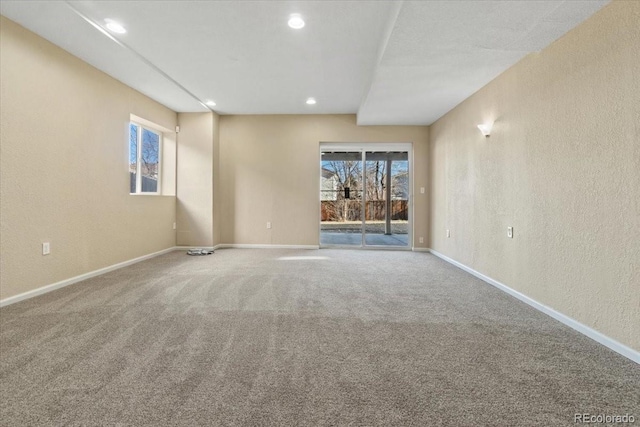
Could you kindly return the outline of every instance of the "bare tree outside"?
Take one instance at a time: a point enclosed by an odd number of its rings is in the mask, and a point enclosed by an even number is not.
[[[143,176],[157,180],[158,172],[159,148],[159,135],[144,129],[142,135],[142,141],[141,164]]]
[[[367,200],[385,200],[386,166],[386,162],[382,161],[366,161],[366,192]]]
[[[346,161],[322,161],[322,168],[330,173],[332,178],[336,183],[333,197],[325,198],[332,201],[325,203],[326,216],[329,220],[352,221],[356,221],[359,219],[361,198],[362,176],[361,170],[362,166],[360,161],[344,160]]]
[[[142,129],[142,144],[140,156],[140,165],[142,177],[142,192],[156,192],[158,189],[158,180],[160,139],[159,135],[146,129]]]

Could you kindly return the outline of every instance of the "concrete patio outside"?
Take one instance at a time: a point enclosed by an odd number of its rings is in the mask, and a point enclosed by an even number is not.
[[[391,234],[385,234],[385,221],[368,221],[364,224],[365,236],[365,245],[370,246],[408,247],[408,221],[402,220],[391,221]],[[345,221],[341,222],[329,221],[321,222],[320,243],[321,246],[343,245],[348,246],[362,246],[362,222],[358,221]]]

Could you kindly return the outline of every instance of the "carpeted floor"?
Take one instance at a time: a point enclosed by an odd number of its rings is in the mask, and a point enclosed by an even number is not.
[[[631,414],[640,422],[640,367],[634,363],[428,253],[340,250],[260,250],[228,249],[201,258],[175,252],[0,309],[0,424],[4,426],[37,425],[186,425],[302,425],[529,426],[574,425],[575,413],[618,415]]]

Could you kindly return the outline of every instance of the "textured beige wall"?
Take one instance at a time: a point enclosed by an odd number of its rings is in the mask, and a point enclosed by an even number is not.
[[[587,21],[541,52],[530,55],[439,120],[430,128],[431,200],[431,247],[436,250],[636,350],[640,347],[640,2],[618,1],[610,4]],[[475,125],[488,120],[496,120],[491,138],[483,138]],[[514,226],[514,239],[506,237],[507,226]],[[446,238],[445,229],[451,229],[451,238]]]
[[[2,16],[0,24],[0,203],[1,226],[0,243],[1,252],[0,300],[84,273],[174,246],[175,198],[162,196],[130,196],[128,169],[128,121],[132,113],[170,129],[177,123],[175,113],[115,80]],[[41,243],[51,241],[51,255],[41,256]]]
[[[214,245],[214,188],[213,184],[214,174],[214,150],[217,144],[218,115],[212,112],[206,113],[179,113],[178,118],[180,129],[178,136],[177,175],[177,246],[204,246],[209,247]]]
[[[427,187],[428,128],[417,126],[357,126],[355,115],[268,115],[264,116],[220,116],[220,151],[219,162],[221,243],[319,245],[319,178],[320,170],[319,142],[413,142],[414,152],[414,188]],[[414,200],[414,236],[424,236],[424,244],[418,244],[418,238],[414,237],[415,246],[426,246],[428,227],[428,195],[416,192]],[[272,229],[266,229],[267,220],[272,222]]]

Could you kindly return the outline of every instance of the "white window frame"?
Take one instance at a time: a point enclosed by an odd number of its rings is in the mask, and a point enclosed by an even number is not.
[[[134,125],[138,127],[137,138],[136,145],[137,143],[136,162],[136,185],[135,192],[129,194],[134,195],[161,195],[162,167],[163,135],[163,132],[159,130],[142,124],[136,121],[131,120],[128,127],[129,133],[127,141],[128,141],[128,148],[129,154],[127,158],[130,159],[130,131],[131,133],[130,125]],[[158,143],[157,185],[156,192],[142,192],[141,153],[142,155],[142,138],[143,130],[146,130],[159,136]]]

